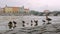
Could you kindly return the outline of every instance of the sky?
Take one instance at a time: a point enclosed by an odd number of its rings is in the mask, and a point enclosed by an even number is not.
[[[34,10],[42,12],[42,11],[47,10],[53,11],[57,10],[55,11],[60,11],[60,0],[0,0],[0,7],[4,7],[5,5],[10,6],[20,6],[18,7],[24,6],[25,8],[29,8],[30,10]]]

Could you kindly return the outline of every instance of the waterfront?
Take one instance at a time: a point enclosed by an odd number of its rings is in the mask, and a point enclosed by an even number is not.
[[[53,24],[58,24],[56,25],[59,30],[60,26],[59,23],[60,25],[60,16],[50,16],[48,17],[52,19],[53,20],[49,22],[53,23],[49,25],[41,25],[45,22],[42,22],[42,20],[45,20],[45,16],[0,16],[0,33],[7,34],[13,34],[14,33],[21,34],[19,33],[23,34],[40,34],[41,32],[41,30],[44,30],[44,32],[43,34],[51,34],[49,33],[54,34],[59,34],[60,32],[56,33],[55,30],[56,32],[56,28],[53,28],[56,26]],[[8,24],[9,21],[16,21],[17,22],[17,26],[13,31],[9,31]],[[38,20],[38,26],[34,26],[35,23],[33,21],[33,26],[31,26],[31,20],[34,21],[34,20]],[[23,27],[22,26],[22,21],[23,21],[27,22],[24,24],[27,26]],[[28,22],[28,26],[27,24]],[[47,29],[45,30],[43,29]],[[45,31],[46,31],[46,32],[45,33]],[[48,31],[49,31],[49,32],[48,33]],[[53,33],[53,31],[54,31],[54,32]],[[29,33],[29,32],[30,32],[31,33]],[[45,27],[45,28],[44,28],[44,27]],[[42,28],[42,29],[41,29],[41,28]]]
[[[30,23],[31,25],[31,20],[34,21],[34,20],[38,20],[38,26],[41,26],[44,22],[41,21],[44,20],[45,20],[45,16],[0,16],[0,30],[8,29],[8,22],[11,21],[16,21],[17,23],[17,28],[22,28],[22,23],[23,19],[26,23],[25,24],[26,26],[24,27],[31,27]],[[49,21],[53,24],[60,23],[60,16],[50,16],[48,17],[52,19],[52,21]],[[32,26],[33,28],[35,23],[33,21],[33,26]],[[29,25],[27,25],[28,22]]]

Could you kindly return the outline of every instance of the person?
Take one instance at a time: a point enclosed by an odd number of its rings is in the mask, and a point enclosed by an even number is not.
[[[17,23],[14,21],[13,22],[14,26],[12,27],[15,28]]]
[[[31,19],[31,27],[33,25],[33,21]]]
[[[23,25],[21,26],[25,27],[25,21],[22,21]]]
[[[11,21],[8,23],[9,29],[12,29],[13,25]]]
[[[35,24],[36,27],[38,24],[38,20],[34,20]]]

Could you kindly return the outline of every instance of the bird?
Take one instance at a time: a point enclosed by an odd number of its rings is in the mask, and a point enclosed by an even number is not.
[[[47,21],[43,20],[41,21],[45,22]]]
[[[51,21],[52,19],[51,18],[47,18],[46,20]]]

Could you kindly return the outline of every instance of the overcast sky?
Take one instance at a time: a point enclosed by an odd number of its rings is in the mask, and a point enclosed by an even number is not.
[[[60,10],[60,0],[0,0],[0,7],[4,7],[5,5],[12,6],[24,6],[25,8],[29,8],[29,9],[38,11],[42,11],[47,9],[51,11],[58,10]]]

